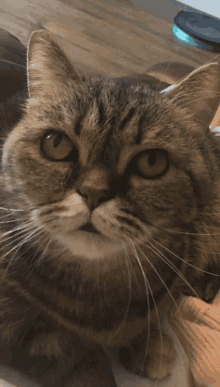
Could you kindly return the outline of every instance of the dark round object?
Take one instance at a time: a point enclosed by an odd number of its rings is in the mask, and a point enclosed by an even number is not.
[[[174,24],[180,29],[187,34],[192,37],[199,48],[207,50],[216,52],[220,52],[220,20],[211,16],[198,12],[194,12],[180,11],[174,19]]]

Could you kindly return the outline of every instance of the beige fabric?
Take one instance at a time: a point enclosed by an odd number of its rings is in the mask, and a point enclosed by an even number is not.
[[[217,127],[220,127],[220,105],[219,107],[211,124],[211,128],[214,129]]]
[[[214,300],[212,304],[208,304],[194,297],[183,297],[180,302],[178,309],[172,311],[170,315],[170,323],[181,342],[188,356],[190,366],[195,382],[195,386],[205,386],[220,387],[220,291]]]

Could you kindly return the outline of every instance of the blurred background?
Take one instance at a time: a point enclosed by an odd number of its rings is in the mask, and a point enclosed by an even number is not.
[[[190,66],[197,67],[216,57],[216,53],[206,51],[190,45],[183,41],[176,39],[172,31],[174,18],[180,10],[188,11],[193,9],[188,5],[172,0],[0,0],[0,28],[5,29],[16,37],[26,46],[31,32],[42,25],[56,34],[58,40],[69,56],[83,72],[101,73],[114,77],[120,77],[135,74],[145,73],[153,66],[162,62],[179,62]],[[187,0],[188,4],[195,2],[202,4],[202,0]],[[209,0],[208,5],[213,1],[219,9],[217,0]]]

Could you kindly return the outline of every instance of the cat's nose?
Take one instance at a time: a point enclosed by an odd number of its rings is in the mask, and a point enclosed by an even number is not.
[[[84,173],[81,178],[76,187],[78,192],[84,199],[86,203],[91,211],[101,204],[109,199],[111,195],[110,194],[111,177],[108,171],[102,168],[95,168],[91,170]]]
[[[109,195],[107,190],[102,190],[90,188],[89,186],[85,185],[78,190],[78,191],[84,199],[90,210],[94,210],[99,205],[107,200],[108,200]]]

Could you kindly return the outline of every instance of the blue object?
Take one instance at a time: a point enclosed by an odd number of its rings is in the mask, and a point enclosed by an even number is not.
[[[175,36],[181,41],[185,43],[187,43],[193,46],[197,46],[197,45],[194,39],[186,33],[179,28],[174,24],[172,27],[172,31]]]
[[[174,24],[172,27],[172,31],[175,36],[181,41],[190,45],[206,50],[214,52],[220,52],[220,20],[202,13],[197,12],[197,13],[192,12],[180,11],[174,19]]]

